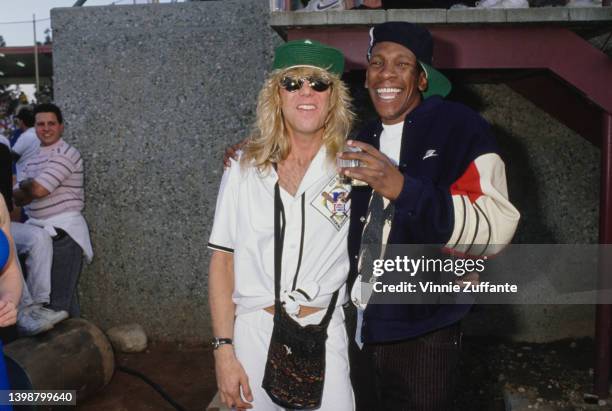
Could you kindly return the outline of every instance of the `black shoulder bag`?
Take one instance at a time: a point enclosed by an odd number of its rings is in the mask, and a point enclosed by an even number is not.
[[[280,291],[282,256],[285,226],[283,205],[280,196],[280,190],[277,182],[275,189],[274,224],[275,234],[275,302],[274,325],[270,343],[262,386],[274,403],[282,407],[297,410],[305,410],[318,408],[321,404],[324,385],[327,329],[335,307],[338,295],[338,289],[334,292],[326,313],[319,324],[308,325],[303,327],[289,316],[284,309],[280,300]],[[302,232],[304,232],[304,215],[305,199],[303,194],[302,199]],[[293,285],[295,287],[301,260],[301,250]]]

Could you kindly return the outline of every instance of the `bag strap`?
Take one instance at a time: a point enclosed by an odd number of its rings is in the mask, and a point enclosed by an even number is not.
[[[299,271],[301,264],[302,259],[304,242],[305,228],[305,192],[303,192],[301,200],[301,229],[300,248],[299,252],[298,263],[296,269],[292,286],[292,292],[296,289],[297,280]]]
[[[285,231],[285,218],[283,205],[280,196],[280,190],[278,182],[277,182],[274,189],[275,190],[274,211],[274,267],[275,271],[274,275],[275,297],[275,310],[279,310],[281,308],[280,297],[280,286],[281,278],[282,256]]]
[[[340,290],[336,290],[333,295],[331,299],[325,315],[321,321],[320,325],[328,326],[327,325],[331,319],[332,316],[335,309],[338,296]]]
[[[274,267],[275,305],[275,311],[282,309],[282,305],[280,301],[280,290],[282,261],[282,256],[286,222],[283,204],[280,194],[280,187],[277,181],[274,190]],[[305,193],[303,193],[301,205],[302,209],[302,225],[299,258],[293,282],[293,290],[295,290],[298,275],[302,260],[305,226]],[[337,289],[332,296],[327,311],[320,324],[325,325],[329,322],[335,308],[339,292]]]

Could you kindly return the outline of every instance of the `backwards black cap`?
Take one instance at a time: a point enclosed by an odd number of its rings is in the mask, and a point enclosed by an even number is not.
[[[370,29],[370,42],[367,55],[368,62],[372,55],[372,51],[375,45],[382,42],[392,42],[403,46],[411,51],[416,57],[425,72],[428,82],[428,88],[423,93],[423,97],[427,98],[433,95],[439,95],[443,97],[449,94],[452,87],[449,80],[441,73],[432,67],[433,45],[433,40],[431,34],[426,28],[407,22],[386,22],[375,26]]]

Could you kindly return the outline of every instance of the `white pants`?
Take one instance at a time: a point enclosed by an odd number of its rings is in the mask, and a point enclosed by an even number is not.
[[[240,315],[236,317],[234,329],[234,346],[237,357],[245,370],[254,399],[252,403],[254,411],[281,411],[285,409],[273,403],[261,386],[263,379],[269,344],[273,328],[273,316],[262,309],[255,312]],[[319,410],[324,411],[351,411],[355,409],[353,392],[351,387],[348,354],[348,340],[344,324],[344,315],[342,307],[336,307],[328,328],[328,338],[326,342],[326,365],[322,404]],[[298,320],[301,325],[319,323],[326,310],[321,311]]]
[[[23,287],[22,298],[19,307],[23,307],[34,304],[44,304],[49,303],[50,299],[51,283],[51,270],[53,254],[53,244],[52,239],[48,232],[41,228],[28,224],[12,222],[10,228],[17,250],[18,254],[28,254],[25,261],[27,269],[27,277],[26,286]]]

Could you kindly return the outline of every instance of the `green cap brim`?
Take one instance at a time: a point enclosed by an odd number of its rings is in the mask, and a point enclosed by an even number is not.
[[[316,41],[315,40],[298,40],[290,41],[276,48],[273,66],[273,69],[285,69],[293,67],[310,66],[329,71],[331,73],[341,76],[344,70],[344,57],[339,50],[325,45]]]
[[[430,65],[423,63],[419,61],[420,64],[426,72],[428,81],[428,89],[421,93],[424,99],[425,99],[435,95],[438,95],[442,97],[446,97],[450,93],[452,86],[449,80],[441,73]]]

